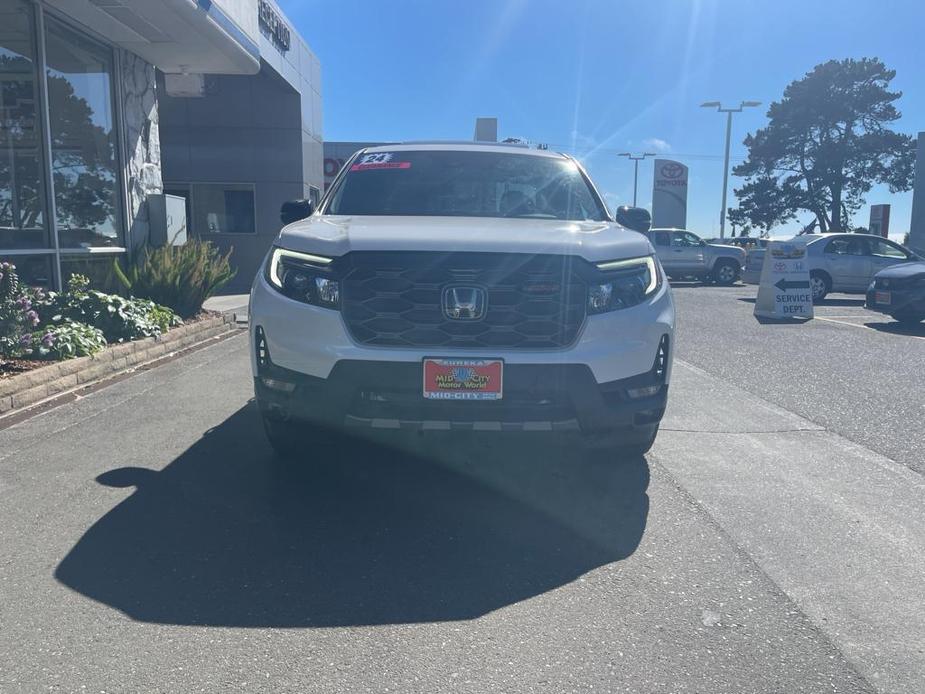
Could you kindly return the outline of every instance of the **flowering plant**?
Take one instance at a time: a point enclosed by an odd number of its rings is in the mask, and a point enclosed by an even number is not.
[[[0,265],[0,358],[11,358],[21,356],[31,351],[34,339],[33,332],[40,323],[40,318],[34,307],[35,303],[44,300],[44,292],[26,288],[20,282],[14,265],[3,261]]]
[[[90,288],[90,282],[87,277],[77,274],[70,276],[66,291],[59,293],[51,292],[40,306],[44,323],[54,326],[65,321],[89,325],[101,330],[108,342],[113,343],[160,335],[182,322],[178,316],[168,308],[156,305],[153,301],[104,293]]]

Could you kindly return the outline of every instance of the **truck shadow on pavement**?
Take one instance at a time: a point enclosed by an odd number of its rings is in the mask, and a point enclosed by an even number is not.
[[[141,621],[170,624],[245,627],[325,627],[470,619],[567,584],[586,572],[631,555],[640,542],[647,521],[649,469],[643,458],[622,462],[584,454],[577,447],[555,441],[440,437],[403,448],[354,440],[329,451],[314,451],[307,441],[305,467],[295,473],[276,470],[255,409],[250,403],[213,429],[161,471],[120,467],[97,477],[101,485],[137,488],[89,529],[57,567],[56,578],[72,589]]]

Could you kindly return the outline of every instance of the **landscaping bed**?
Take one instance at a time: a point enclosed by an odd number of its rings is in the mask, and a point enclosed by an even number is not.
[[[39,368],[48,367],[51,363],[46,359],[13,358],[11,359],[0,359],[0,382]],[[204,322],[213,322],[217,318],[222,318],[222,313],[204,310],[183,322],[179,327],[188,326]],[[173,328],[159,339],[163,339],[174,334],[177,328]],[[117,344],[134,344],[131,342]],[[159,338],[150,338],[156,340]]]
[[[195,319],[172,329],[163,335],[112,345],[92,355],[53,362],[32,360],[12,360],[12,368],[0,376],[0,417],[13,410],[29,406],[56,395],[108,377],[234,330],[234,317],[211,313],[203,313]],[[25,369],[15,373],[16,368]]]
[[[0,414],[41,401],[46,398],[120,372],[231,330],[233,319],[202,309],[204,301],[235,275],[228,262],[230,252],[222,256],[209,242],[195,239],[177,247],[171,245],[145,250],[125,269],[115,260],[113,270],[119,281],[119,287],[92,287],[90,278],[75,273],[66,278],[62,291],[52,292],[22,284],[12,262],[0,262]]]

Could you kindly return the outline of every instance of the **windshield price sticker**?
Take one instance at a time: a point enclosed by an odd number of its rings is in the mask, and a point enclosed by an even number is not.
[[[411,162],[405,161],[393,161],[394,153],[387,152],[363,155],[358,162],[352,165],[350,170],[353,172],[358,171],[388,169],[411,169]]]
[[[788,242],[771,242],[765,255],[754,313],[755,316],[770,318],[814,318],[813,307],[805,244]]]

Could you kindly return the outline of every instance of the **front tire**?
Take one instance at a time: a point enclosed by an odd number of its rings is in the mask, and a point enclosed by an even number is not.
[[[300,443],[296,428],[292,422],[272,418],[262,414],[263,425],[266,436],[277,458],[288,461],[297,458],[300,450]],[[301,449],[303,453],[306,449],[303,445]]]
[[[822,301],[831,290],[831,280],[827,274],[819,271],[812,271],[810,274],[810,287],[812,294],[812,300],[814,304]]]
[[[736,282],[739,278],[740,270],[736,263],[730,260],[719,260],[714,267],[712,274],[714,282],[718,285],[723,286],[730,286]]]
[[[319,451],[332,448],[338,444],[340,440],[335,431],[319,426],[307,421],[297,420],[286,420],[262,414],[263,425],[266,436],[276,455],[277,460],[295,463],[301,463],[311,459],[316,461],[319,457]]]

